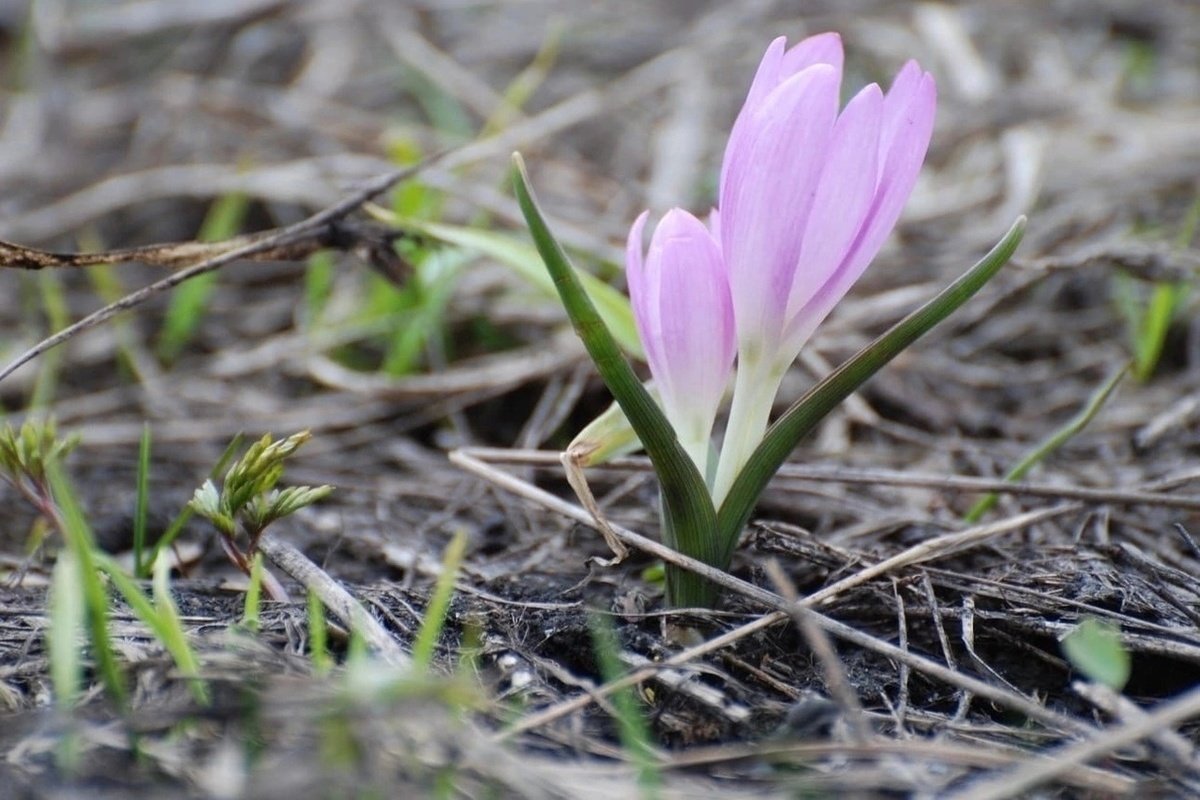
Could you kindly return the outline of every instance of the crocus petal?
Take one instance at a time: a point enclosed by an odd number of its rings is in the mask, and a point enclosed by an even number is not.
[[[643,231],[650,212],[645,211],[634,221],[627,239],[626,256],[626,277],[635,321],[647,360],[653,372],[662,371],[664,362],[660,339],[656,330],[649,328],[656,316],[652,310],[658,307],[658,286],[648,278],[643,256]]]
[[[648,253],[643,261],[640,240],[646,215],[640,216],[631,231],[627,251],[628,281],[635,318],[653,377],[658,385],[667,417],[689,440],[707,439],[731,373],[734,354],[733,316],[726,274],[719,247],[705,224],[685,211],[674,209],[665,215],[654,232]]]
[[[815,64],[828,64],[836,69],[840,79],[843,67],[844,57],[841,36],[833,31],[806,38],[787,51],[781,59],[780,74],[787,77]]]
[[[837,112],[839,73],[831,66],[818,63],[784,80],[767,96],[744,125],[734,131],[726,151],[720,200],[721,244],[729,273],[739,340],[773,346],[780,335],[808,213],[811,208]]]
[[[884,95],[877,85],[871,84],[850,101],[838,119],[824,165],[811,212],[804,231],[794,279],[786,311],[789,327],[795,327],[799,312],[820,288],[832,278],[858,235],[876,193],[878,176],[877,163]],[[789,338],[789,348],[797,352],[802,343]],[[780,355],[790,363],[796,352]]]
[[[789,332],[789,339],[806,339],[864,272],[895,225],[914,186],[931,138],[936,104],[936,86],[932,76],[922,71],[911,61],[899,74],[884,100],[878,154],[878,183],[873,201],[857,237],[837,270],[797,315],[796,324]]]

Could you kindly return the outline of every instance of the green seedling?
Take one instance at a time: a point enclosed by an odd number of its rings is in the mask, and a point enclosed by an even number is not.
[[[647,799],[659,797],[661,793],[662,777],[649,729],[632,686],[613,692],[610,698],[620,741],[637,771],[642,797]],[[607,684],[622,678],[622,667],[619,657],[620,645],[609,619],[599,614],[592,614],[589,618],[593,647],[602,680]]]
[[[565,28],[560,22],[551,22],[539,49],[531,61],[505,88],[502,94],[503,103],[493,111],[481,129],[480,138],[484,138],[498,132],[511,123],[549,75],[558,58],[563,35]]]
[[[143,575],[147,567],[144,557],[148,514],[149,492],[149,466],[151,450],[151,429],[148,423],[145,423],[140,441],[136,481],[136,497],[133,530],[134,574],[139,576]]]
[[[1005,476],[1005,482],[1020,481],[1031,469],[1065,444],[1087,426],[1099,412],[1130,368],[1127,364],[1111,375],[1091,397],[1085,406],[1070,420],[1037,445],[1016,464]],[[971,524],[978,522],[998,501],[998,494],[993,492],[982,497],[964,516],[964,521]]]
[[[58,609],[57,618],[72,630],[74,617],[64,609],[81,607],[87,624],[87,633],[100,675],[111,698],[124,707],[125,689],[108,632],[108,599],[106,590],[96,571],[96,550],[91,531],[61,469],[61,461],[79,441],[77,437],[59,439],[53,421],[28,420],[18,430],[7,424],[0,433],[0,478],[9,484],[36,509],[46,527],[60,532],[64,538],[65,552],[74,563],[57,574],[57,590],[52,602]],[[74,633],[53,630],[48,632],[50,650],[57,648],[58,665],[52,667],[60,686],[70,692],[70,674],[75,668],[63,649],[64,641]],[[69,585],[65,584],[67,571],[77,580]]]
[[[88,624],[88,637],[99,674],[110,697],[123,709],[128,702],[123,677],[118,666],[109,630],[109,596],[98,570],[98,563],[103,554],[96,547],[93,536],[76,498],[56,458],[43,462],[46,485],[48,489],[46,511],[52,525],[62,533],[66,548],[77,562],[78,590],[83,603]]]
[[[1148,382],[1157,369],[1171,325],[1184,306],[1191,284],[1191,279],[1165,279],[1155,281],[1147,286],[1145,282],[1123,272],[1117,272],[1112,280],[1116,305],[1126,324],[1133,357],[1133,374],[1136,380],[1142,383]],[[1174,244],[1181,249],[1189,247],[1200,224],[1200,195],[1197,195],[1186,215]]]
[[[314,672],[321,676],[326,675],[333,669],[333,659],[328,649],[326,620],[324,606],[317,594],[310,590],[307,594],[307,609],[310,657],[313,665]]]
[[[158,539],[155,544],[148,559],[143,561],[144,571],[135,574],[140,578],[146,578],[150,575],[145,569],[147,564],[153,564],[174,542],[195,512],[189,503],[180,512]],[[210,471],[208,477],[209,481],[215,481],[232,461],[241,447],[244,440],[243,434],[239,433],[232,440]]]
[[[268,434],[252,444],[242,458],[234,462],[227,472],[220,488],[210,479],[197,489],[189,505],[193,511],[211,522],[220,535],[219,540],[230,560],[249,576],[251,569],[250,559],[257,549],[257,543],[264,530],[274,522],[322,499],[333,491],[333,486],[275,488],[283,473],[284,461],[312,436],[307,430],[276,441]],[[279,581],[264,569],[263,582],[272,599],[283,601],[288,597]],[[248,543],[245,549],[238,542],[243,539]]]
[[[244,628],[250,631],[257,632],[260,628],[260,613],[263,578],[263,557],[261,552],[254,552],[252,559],[248,585],[244,599],[244,608],[241,623]]]
[[[157,349],[159,358],[166,363],[174,362],[193,338],[208,308],[212,294],[216,289],[217,272],[210,272],[193,278],[182,284],[172,293],[166,313]],[[248,197],[238,193],[231,193],[220,198],[213,203],[196,238],[203,242],[213,242],[231,238],[240,231],[249,205]]]
[[[50,666],[51,681],[58,710],[66,718],[74,708],[83,684],[83,664],[81,644],[85,637],[86,603],[80,588],[82,581],[78,561],[68,549],[59,555],[54,567],[49,597],[49,624],[46,643]],[[69,728],[61,738],[56,756],[59,767],[69,775],[77,765],[79,758],[78,737]]]
[[[324,313],[332,293],[336,265],[334,254],[329,251],[320,251],[308,259],[304,282],[305,312],[304,320],[307,330],[311,331],[319,328]]]
[[[1116,625],[1093,618],[1087,618],[1069,632],[1061,641],[1062,650],[1072,667],[1092,681],[1119,692],[1124,688],[1131,674],[1131,658],[1129,652],[1121,642],[1120,631]]]
[[[555,297],[555,283],[547,272],[535,247],[512,235],[483,229],[426,221],[410,217],[400,217],[377,207],[367,206],[368,213],[395,228],[485,256],[508,268],[547,297]],[[628,298],[596,276],[586,272],[578,272],[577,277],[604,322],[625,353],[635,358],[643,358],[643,353]]]
[[[422,623],[414,642],[412,656],[414,668],[419,671],[428,670],[432,662],[438,639],[444,627],[455,582],[464,555],[467,539],[465,531],[459,530],[451,539],[443,555],[442,566],[426,609]]]
[[[197,702],[206,705],[211,701],[207,686],[200,676],[198,660],[188,641],[178,609],[170,592],[169,581],[170,568],[166,557],[160,557],[153,565],[153,599],[147,597],[138,584],[130,578],[112,558],[102,553],[96,553],[96,565],[105,573],[136,615],[150,630],[171,656],[180,674],[188,679],[190,689]]]

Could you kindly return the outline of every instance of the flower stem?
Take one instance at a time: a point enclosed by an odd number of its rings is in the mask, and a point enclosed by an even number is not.
[[[737,476],[761,440],[767,428],[772,407],[786,368],[773,365],[766,359],[739,359],[730,414],[720,454],[713,494],[715,507],[720,507]]]

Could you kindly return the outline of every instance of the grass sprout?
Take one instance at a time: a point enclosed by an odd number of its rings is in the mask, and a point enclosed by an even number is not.
[[[260,629],[260,613],[263,578],[263,557],[261,552],[255,552],[252,558],[249,582],[245,595],[243,615],[241,622],[242,626],[248,630],[256,632]]]
[[[182,284],[172,293],[166,313],[157,349],[159,357],[165,364],[175,361],[191,341],[203,318],[216,285],[217,272],[210,272],[194,278]],[[198,241],[212,242],[230,238],[239,233],[250,201],[244,194],[230,193],[216,200],[210,209],[197,236]]]
[[[127,575],[118,563],[105,554],[97,553],[95,557],[97,566],[105,573],[136,615],[150,630],[171,656],[181,674],[189,680],[189,686],[194,698],[199,702],[206,705],[210,702],[210,696],[206,685],[200,676],[198,661],[188,641],[178,609],[170,592],[169,581],[169,564],[165,557],[158,558],[153,565],[153,600],[145,594],[138,584]]]
[[[611,694],[611,701],[619,738],[638,774],[638,781],[642,791],[642,797],[648,800],[659,797],[662,784],[662,779],[648,726],[631,686]],[[621,648],[616,633],[607,617],[594,613],[589,618],[594,652],[602,679],[607,683],[620,679],[624,671],[617,655]]]
[[[310,658],[312,662],[314,671],[319,676],[327,675],[333,669],[333,659],[328,649],[326,620],[324,606],[317,594],[310,590],[307,594],[307,609]]]
[[[143,575],[147,564],[144,559],[149,497],[149,477],[152,430],[147,422],[140,438],[137,468],[135,509],[133,523],[134,575]]]
[[[1005,476],[1004,480],[1010,482],[1019,481],[1034,467],[1080,432],[1090,423],[1103,407],[1130,368],[1127,364],[1110,376],[1093,394],[1083,408],[1063,426],[1056,430],[1026,454]],[[978,522],[998,501],[998,494],[993,492],[987,494],[974,504],[964,516],[964,521],[970,524]]]
[[[441,572],[438,577],[413,646],[413,665],[418,670],[427,670],[431,664],[438,639],[444,627],[455,582],[464,555],[467,539],[465,531],[459,530],[452,538],[447,546],[443,556]]]

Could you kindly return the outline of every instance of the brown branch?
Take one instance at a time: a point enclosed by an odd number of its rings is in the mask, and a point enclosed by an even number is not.
[[[234,261],[244,259],[298,258],[324,248],[337,247],[365,253],[375,267],[391,277],[397,277],[403,266],[387,260],[390,247],[379,246],[378,235],[374,244],[361,231],[372,229],[346,223],[344,219],[370,200],[442,158],[444,151],[412,166],[384,174],[370,181],[341,201],[294,224],[269,231],[207,245],[196,242],[157,245],[91,254],[58,254],[4,243],[0,251],[0,266],[30,269],[85,266],[91,264],[136,260],[179,269],[171,275],[132,293],[84,318],[40,342],[0,369],[0,381],[44,352],[190,278],[216,270]]]

